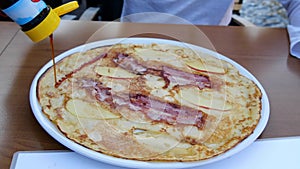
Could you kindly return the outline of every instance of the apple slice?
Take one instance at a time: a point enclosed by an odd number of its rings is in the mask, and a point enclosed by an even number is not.
[[[225,71],[221,64],[219,64],[215,66],[208,64],[206,64],[200,60],[196,59],[198,60],[186,60],[184,61],[187,66],[193,70],[199,71],[202,72],[212,73],[219,74],[224,74],[225,72]]]
[[[181,67],[185,65],[179,60],[178,59],[178,55],[175,54],[171,52],[165,51],[156,50],[148,49],[139,48],[135,48],[135,54],[144,61],[156,61],[166,63],[174,66]]]
[[[227,111],[231,109],[232,107],[232,105],[226,101],[226,99],[222,96],[216,94],[212,92],[206,91],[204,92],[195,87],[181,87],[178,94],[180,98],[187,102],[200,107],[202,108],[215,110],[222,111]]]
[[[94,68],[94,71],[98,74],[100,75],[109,77],[114,78],[123,78],[125,79],[138,77],[138,75],[132,73],[124,69],[117,67],[108,67],[102,66],[98,66]]]
[[[165,51],[154,50],[150,49],[139,48],[135,48],[135,54],[136,54],[145,61],[153,60],[160,61],[164,61],[168,63],[169,62],[175,59],[176,61],[177,56],[176,54]]]
[[[113,119],[120,118],[120,116],[112,113],[106,109],[97,104],[85,102],[85,101],[77,99],[70,99],[66,104],[66,109],[73,115],[80,118],[86,118],[103,120],[106,119]]]
[[[185,143],[185,145],[178,140],[174,137],[166,133],[162,132],[151,131],[142,129],[136,129],[134,132],[134,137],[136,141],[143,145],[147,147],[151,147],[151,150],[156,152],[160,154],[170,150],[177,146],[179,145],[177,144],[182,144],[181,147],[185,146],[188,147],[189,145]]]

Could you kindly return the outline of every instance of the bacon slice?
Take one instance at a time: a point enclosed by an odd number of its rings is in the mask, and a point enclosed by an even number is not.
[[[211,87],[211,83],[208,77],[195,74],[181,71],[167,66],[162,66],[161,70],[156,68],[151,67],[147,67],[138,63],[134,58],[126,54],[125,54],[119,53],[115,59],[114,57],[114,62],[118,64],[121,67],[136,74],[140,74],[140,75],[149,73],[150,74],[158,75],[164,78],[166,84],[164,88],[168,87],[170,83],[175,83],[179,85],[193,85],[199,87],[200,89],[207,88],[205,87],[209,88]]]
[[[210,79],[209,81],[208,77],[190,73],[178,70],[165,66],[164,66],[162,72],[164,79],[168,79],[169,82],[176,83],[179,85],[195,85],[201,89],[206,88],[206,87],[210,88],[211,86]]]
[[[112,103],[112,99],[113,101],[111,90],[111,88],[103,86],[101,83],[91,79],[81,79],[81,87],[82,87],[86,89],[91,92],[93,97],[94,96],[98,101],[108,103],[110,106]]]
[[[112,108],[117,110],[119,106],[126,106],[137,113],[141,112],[145,114],[149,118],[154,121],[159,122],[163,122],[174,125],[177,124],[191,125],[196,126],[200,129],[204,127],[205,121],[207,115],[201,111],[191,108],[174,104],[173,103],[163,102],[155,98],[152,98],[148,96],[140,94],[118,93],[112,92],[111,88],[102,86],[102,84],[92,80],[82,80],[82,87],[86,87],[89,91],[93,91],[95,97],[98,101],[107,104]]]
[[[196,126],[200,129],[204,127],[206,116],[206,114],[205,114],[199,110],[197,110],[190,108],[170,103],[160,101],[141,94],[138,94],[134,95],[130,95],[130,102],[134,105],[140,107],[142,112],[146,114],[148,117],[154,121],[161,122],[165,122],[169,124],[179,124],[192,125]]]
[[[125,54],[119,53],[121,54],[118,54],[116,58],[113,59],[114,62],[118,64],[118,65],[124,69],[128,70],[136,74],[144,74],[147,70],[147,68],[137,62],[134,58],[129,56]]]

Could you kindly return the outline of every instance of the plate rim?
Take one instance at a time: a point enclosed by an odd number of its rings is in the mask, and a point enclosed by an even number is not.
[[[159,43],[191,47],[206,53],[213,55],[213,56],[226,61],[230,63],[239,70],[240,73],[253,81],[258,86],[262,94],[261,102],[262,100],[261,117],[253,133],[246,137],[245,139],[229,150],[217,156],[204,160],[188,162],[151,162],[125,159],[111,156],[92,150],[69,139],[52,123],[42,111],[37,98],[37,83],[42,74],[50,68],[53,64],[51,60],[42,67],[35,76],[30,87],[29,96],[30,106],[35,117],[45,131],[61,144],[67,147],[73,151],[95,160],[117,166],[136,168],[161,169],[170,167],[175,169],[200,166],[215,162],[229,157],[243,150],[255,141],[261,134],[265,128],[268,122],[270,113],[270,103],[266,91],[258,80],[245,68],[233,60],[215,51],[189,43],[171,40],[155,38],[147,38],[137,37],[133,38],[116,38],[97,41],[81,45],[70,49],[62,53],[55,57],[55,63],[75,52],[80,52],[97,47],[111,45],[119,43],[136,43],[144,44]]]

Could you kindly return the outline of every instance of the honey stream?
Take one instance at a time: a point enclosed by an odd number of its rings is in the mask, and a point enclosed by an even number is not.
[[[55,88],[57,86],[56,83],[57,85],[57,81],[56,66],[55,60],[54,45],[53,39],[53,35],[52,33],[49,37],[50,39],[50,43],[52,54],[52,58],[54,73],[54,84]]]

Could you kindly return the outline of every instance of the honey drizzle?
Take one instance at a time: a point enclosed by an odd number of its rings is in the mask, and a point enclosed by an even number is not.
[[[100,55],[89,61],[83,64],[78,68],[65,75],[65,76],[60,79],[61,80],[56,81],[55,86],[56,88],[60,86],[61,84],[62,83],[69,78],[71,78],[73,74],[79,71],[85,67],[89,65],[94,63],[100,59],[106,56],[107,54],[108,53],[103,53],[105,54]]]
[[[56,86],[57,82],[56,65],[55,60],[54,48],[53,35],[52,33],[49,37],[50,39],[50,43],[52,54],[52,58],[54,73],[54,85],[56,88],[57,84]]]

